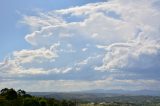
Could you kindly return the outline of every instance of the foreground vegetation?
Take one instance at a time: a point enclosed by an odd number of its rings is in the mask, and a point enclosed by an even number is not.
[[[63,97],[67,97],[68,98],[58,99],[54,99],[57,97],[37,97],[36,95],[36,97],[26,93],[25,91],[20,89],[20,90],[17,91],[13,89],[11,89],[5,88],[0,91],[0,106],[160,106],[160,97],[156,96],[123,96],[125,95],[119,96],[108,97],[104,96],[102,97],[94,95],[94,98],[93,95],[89,96],[89,94],[84,94],[76,96],[76,95],[71,94],[68,96],[66,96],[70,94],[61,94]],[[72,95],[72,99],[69,99],[70,95],[71,97]],[[60,96],[61,95],[57,96],[60,97]]]
[[[61,100],[57,100],[53,98],[36,97],[35,97],[28,94],[23,90],[20,90],[16,91],[13,89],[11,89],[5,88],[1,90],[0,95],[0,106],[75,106],[75,102],[71,101]]]

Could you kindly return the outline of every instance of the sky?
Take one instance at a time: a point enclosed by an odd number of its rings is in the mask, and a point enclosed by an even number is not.
[[[95,89],[116,90],[118,89],[123,90],[160,90],[160,19],[160,0],[80,0],[56,0],[58,1],[46,0],[37,1],[29,0],[26,1],[18,0],[11,1],[7,0],[2,0],[0,4],[0,89],[7,87],[9,88],[22,89],[29,91],[41,91],[45,92],[54,91],[60,92],[61,91],[79,91]]]

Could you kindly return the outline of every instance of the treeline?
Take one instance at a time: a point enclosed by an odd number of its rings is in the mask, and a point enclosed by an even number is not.
[[[36,97],[26,93],[25,91],[20,89],[21,90],[16,91],[16,90],[12,88],[8,89],[9,88],[5,88],[1,90],[0,93],[0,106],[76,106],[76,103],[73,101],[61,100],[57,100],[53,98],[52,98]]]

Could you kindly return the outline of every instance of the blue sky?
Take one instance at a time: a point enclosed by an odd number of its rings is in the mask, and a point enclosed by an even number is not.
[[[28,91],[74,91],[94,89],[112,89],[135,90],[140,90],[144,89],[153,90],[158,90],[160,87],[160,71],[159,73],[160,65],[160,23],[159,0],[137,0],[133,1],[123,0],[80,0],[36,1],[30,0],[26,1],[18,0],[11,1],[7,0],[3,0],[0,4],[0,50],[0,88],[11,87],[18,89],[24,89]],[[29,84],[31,86],[25,86]]]

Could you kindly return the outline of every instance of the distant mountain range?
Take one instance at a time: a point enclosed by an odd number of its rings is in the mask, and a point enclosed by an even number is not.
[[[133,91],[129,90],[118,90],[120,89],[116,90],[110,90],[98,89],[94,89],[94,90],[80,91],[78,92],[87,93],[107,93],[111,94],[124,95],[131,95],[136,96],[140,95],[151,96],[160,96],[160,89],[159,91],[157,90],[158,91],[154,90],[137,90]]]
[[[81,91],[71,92],[29,92],[31,95],[45,97],[50,98],[54,97],[52,98],[61,99],[67,99],[71,100],[75,99],[80,100],[86,100],[90,101],[105,100],[105,98],[114,97],[128,97],[126,96],[132,97],[137,96],[142,97],[140,96],[144,97],[142,96],[149,97],[156,96],[160,96],[160,91],[144,90],[131,91],[121,90],[109,90],[99,89],[96,89],[92,90]]]

